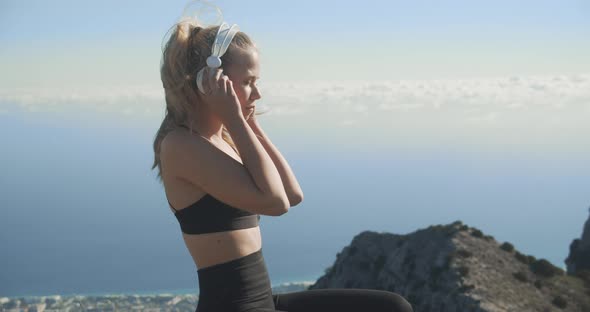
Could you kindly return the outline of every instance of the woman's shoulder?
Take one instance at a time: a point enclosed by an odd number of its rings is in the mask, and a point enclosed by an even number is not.
[[[206,145],[205,139],[193,134],[189,133],[189,131],[182,128],[177,128],[169,131],[163,138],[161,144],[161,152],[173,152],[178,150],[184,147],[199,148]]]
[[[174,150],[174,148],[170,149],[170,147],[175,147],[179,144],[185,142],[186,138],[186,133],[181,129],[172,129],[163,136],[161,143],[161,152],[166,152],[172,150]]]
[[[165,135],[161,142],[160,149],[161,161],[165,158],[175,159],[182,158],[185,156],[194,159],[195,154],[200,154],[203,152],[206,154],[210,154],[210,152],[217,153],[225,150],[220,143],[214,143],[207,139],[197,134],[188,132],[190,131],[178,128],[171,131]]]
[[[200,142],[188,133],[188,131],[181,129],[174,129],[167,133],[162,139],[160,146],[159,156],[161,165],[167,173],[173,176],[179,175],[187,165],[187,161],[192,160],[198,160],[204,148],[204,143]]]

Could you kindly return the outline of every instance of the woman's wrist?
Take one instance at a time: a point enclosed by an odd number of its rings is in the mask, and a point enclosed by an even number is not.
[[[264,137],[264,133],[258,122],[255,118],[251,118],[247,120],[247,122],[250,127],[259,139],[261,139]]]
[[[231,133],[235,128],[236,126],[240,127],[239,126],[248,122],[246,120],[243,116],[239,115],[235,115],[230,119],[225,121],[225,123],[224,123],[228,131]]]
[[[257,128],[258,128],[258,122],[253,112],[246,120],[248,124],[252,129]]]

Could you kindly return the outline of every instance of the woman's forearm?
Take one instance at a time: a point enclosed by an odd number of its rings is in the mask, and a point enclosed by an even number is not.
[[[262,194],[274,199],[280,199],[281,205],[276,205],[278,210],[280,207],[280,213],[284,213],[288,210],[290,202],[281,181],[280,173],[273,161],[265,150],[261,143],[256,139],[256,135],[243,117],[239,116],[230,122],[226,123],[229,132],[238,150],[244,165],[252,177]]]
[[[255,122],[249,124],[267,153],[271,158],[276,167],[276,168],[279,173],[288,198],[291,206],[294,206],[300,203],[303,199],[303,193],[299,184],[293,172],[288,163],[276,147],[272,143],[266,134],[258,124]]]

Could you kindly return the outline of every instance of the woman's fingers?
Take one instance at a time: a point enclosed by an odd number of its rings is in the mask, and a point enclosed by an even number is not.
[[[228,83],[227,83],[229,80],[227,76],[225,75],[224,74],[220,80],[220,92],[221,94],[225,94],[227,93]]]
[[[202,83],[204,87],[204,88],[208,90],[207,95],[210,95],[212,92],[213,91],[211,81],[212,77],[210,69],[208,66],[205,66],[205,68],[203,74],[203,79]]]
[[[227,79],[227,88],[226,92],[229,96],[230,95],[234,96],[235,94],[235,92],[233,88],[233,82],[229,79]]]
[[[208,68],[210,74],[209,77],[210,77],[209,81],[212,92],[212,93],[216,92],[217,89],[219,89],[219,85],[218,81],[221,75],[221,69],[217,68],[216,69],[210,68]]]

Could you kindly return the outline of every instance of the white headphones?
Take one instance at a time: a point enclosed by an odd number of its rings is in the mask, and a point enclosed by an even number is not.
[[[216,35],[214,43],[212,47],[212,53],[206,60],[207,65],[210,69],[214,69],[219,68],[222,64],[221,58],[226,52],[232,40],[235,35],[239,30],[238,24],[234,24],[230,27],[227,23],[223,22],[220,26]],[[196,83],[198,88],[201,93],[206,94],[207,91],[202,84],[203,79],[204,67],[196,74]],[[214,74],[215,72],[211,70],[211,74]]]

